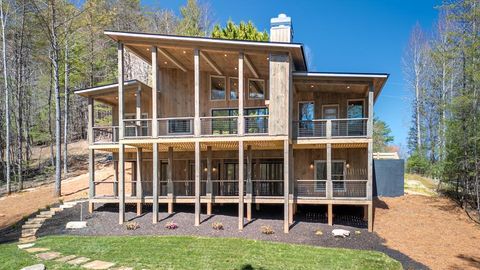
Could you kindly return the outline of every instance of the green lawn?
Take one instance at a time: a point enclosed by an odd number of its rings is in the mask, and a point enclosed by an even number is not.
[[[46,247],[67,255],[74,254],[107,261],[115,262],[119,265],[133,267],[137,269],[259,269],[402,269],[401,264],[380,252],[325,248],[239,239],[225,238],[216,238],[161,236],[156,237],[150,236],[94,237],[62,236],[43,237],[37,241],[37,247]],[[16,245],[15,244],[0,245],[0,269],[19,269],[23,266],[37,262],[33,256],[17,249]],[[50,263],[47,269],[76,269],[66,267],[65,264]]]

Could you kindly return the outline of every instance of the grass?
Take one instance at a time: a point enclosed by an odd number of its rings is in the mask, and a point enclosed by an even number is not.
[[[382,253],[374,251],[353,250],[332,248],[326,248],[230,238],[213,238],[178,236],[138,236],[104,237],[54,236],[49,236],[37,240],[37,246],[49,248],[67,255],[74,254],[117,263],[117,265],[133,267],[137,269],[237,269],[241,270],[252,269],[402,269],[401,264]],[[9,263],[0,265],[0,269],[19,269],[27,263],[34,264],[33,256],[18,250],[14,244],[0,246],[0,261]],[[53,265],[50,269],[61,269]]]

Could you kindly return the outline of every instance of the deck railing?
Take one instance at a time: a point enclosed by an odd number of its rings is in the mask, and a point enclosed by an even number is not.
[[[201,135],[214,136],[223,136],[234,135],[238,133],[238,116],[211,116],[209,117],[200,117],[201,129]]]
[[[367,137],[367,126],[368,118],[350,118],[348,119],[318,119],[310,120],[294,121],[294,133],[297,138],[320,138],[343,137]]]
[[[252,180],[252,195],[255,196],[283,196],[284,192],[283,187],[283,180]]]
[[[212,180],[212,195],[217,196],[238,196],[239,187],[239,183],[238,180]]]
[[[332,194],[333,198],[367,198],[367,184],[368,180],[332,180]]]
[[[330,181],[324,180],[301,180],[297,179],[295,183],[295,195],[299,197],[322,198],[333,198],[337,199],[342,198],[357,198],[362,199],[367,198],[367,184],[368,180],[334,180]]]
[[[299,197],[309,197],[322,198],[326,198],[327,196],[326,188],[327,180],[305,180],[301,179],[303,180],[296,180],[295,187],[295,195]]]
[[[152,120],[150,119],[125,119],[124,122],[124,136],[125,138],[146,137],[151,137],[152,135]]]
[[[158,119],[158,136],[163,137],[170,137],[186,136],[186,137],[194,135],[194,117],[174,117],[172,118],[162,118]]]
[[[245,126],[245,134],[268,134],[268,124],[269,116],[267,115],[247,115],[249,116],[244,116]]]
[[[195,196],[195,180],[173,180],[173,195],[176,196]]]
[[[95,126],[92,128],[93,132],[93,142],[96,144],[108,144],[117,143],[119,138],[118,130],[118,126]]]

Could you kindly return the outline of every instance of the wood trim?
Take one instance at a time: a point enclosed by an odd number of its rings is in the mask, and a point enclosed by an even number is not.
[[[209,75],[209,101],[215,102],[218,101],[226,101],[227,99],[227,76],[221,75]],[[225,94],[223,99],[212,99],[212,78],[222,78],[224,79],[224,83],[225,87],[224,92]]]
[[[243,56],[245,57],[244,60],[245,58],[245,63],[247,67],[251,72],[256,79],[260,78],[259,77],[259,76],[258,72],[253,64],[250,60],[248,56],[247,55]]]
[[[218,75],[223,76],[223,72],[222,74],[221,70],[216,64],[208,55],[208,54],[202,51],[201,50],[200,54],[204,59],[205,61]]]
[[[187,68],[181,63],[172,55],[169,52],[162,48],[158,48],[158,52],[160,52],[167,60],[171,62],[181,70],[184,72],[188,71],[187,70]],[[153,62],[153,57],[152,60]]]

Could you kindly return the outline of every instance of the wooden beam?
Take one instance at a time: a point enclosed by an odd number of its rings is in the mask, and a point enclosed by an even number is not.
[[[200,52],[197,48],[194,51],[194,133],[195,137],[200,137],[201,132],[200,111],[200,55],[199,57]]]
[[[152,98],[151,104],[152,108],[152,113],[151,117],[152,121],[151,127],[152,125],[152,132],[151,134],[153,138],[156,138],[158,134],[158,119],[157,121],[158,113],[158,100],[157,96],[158,86],[158,72],[157,51],[157,47],[153,46],[151,47],[152,59],[152,92],[151,90]]]
[[[152,201],[152,221],[154,224],[158,222],[159,207],[158,198],[159,181],[158,176],[159,175],[158,164],[159,159],[158,156],[159,155],[158,148],[158,143],[154,143],[153,146],[152,154],[153,158],[152,163],[153,171],[152,180],[153,184]]]
[[[243,136],[244,132],[244,56],[245,56],[243,52],[240,52],[238,56],[238,122],[238,134],[239,136]]]
[[[374,87],[372,82],[370,85],[370,86],[368,94],[368,111],[367,130],[367,136],[368,138],[372,138],[373,132],[373,118],[374,114],[373,112],[374,94]]]
[[[206,188],[206,192],[207,196],[212,196],[212,146],[207,146],[207,171]]]
[[[201,50],[200,54],[209,66],[219,75],[223,75],[223,72],[222,74],[221,70],[216,64],[208,55],[208,54],[202,51]]]
[[[259,75],[255,67],[247,55],[244,56],[245,62],[245,63],[247,67],[250,71],[254,77],[258,79],[259,77]]]
[[[200,155],[201,151],[200,146],[200,142],[196,140],[195,145],[195,226],[199,226],[200,224],[200,214],[201,210],[200,197],[200,180],[201,168],[200,166],[201,162]]]
[[[90,145],[92,145],[94,142],[94,131],[93,133],[94,121],[94,99],[90,97],[88,99],[88,140]]]
[[[289,164],[290,158],[290,149],[289,140],[284,140],[284,154],[284,207],[284,233],[289,233],[289,213],[290,208],[289,206],[290,192],[289,182],[290,184],[289,178],[290,180],[290,168]]]
[[[251,204],[252,194],[252,167],[252,146],[248,144],[247,149],[247,175],[246,192],[248,200],[247,205],[247,221],[251,221],[252,217],[251,213],[251,209],[252,203]]]
[[[95,150],[91,149],[89,149],[89,167],[88,165],[89,173],[89,199],[93,199],[95,196]]]
[[[328,204],[328,214],[327,212],[328,220],[328,225],[332,226],[333,224],[333,206],[332,204]]]
[[[119,224],[123,224],[125,220],[125,171],[124,154],[125,146],[122,142],[119,145]]]
[[[142,178],[142,171],[143,155],[142,151],[144,150],[140,147],[138,149],[137,147],[136,158],[136,193],[137,197],[143,199]],[[137,215],[141,215],[142,203],[138,203],[137,206]]]
[[[330,143],[328,143],[326,147],[326,170],[327,178],[326,187],[326,191],[327,199],[332,199],[333,196],[332,191],[333,193],[332,174],[332,144]]]
[[[184,72],[188,71],[187,70],[185,66],[181,63],[172,55],[169,52],[162,48],[158,48],[158,51],[170,62],[171,62],[181,70]]]
[[[118,107],[119,135],[120,139],[123,139],[124,135],[123,109],[124,105],[124,47],[123,45],[120,41],[117,45],[118,67]]]
[[[244,194],[243,196],[244,190],[244,170],[243,172],[244,164],[244,145],[243,141],[239,141],[238,156],[238,177],[239,175],[238,184],[238,213],[239,217],[238,222],[238,228],[239,230],[243,230],[244,222]]]

